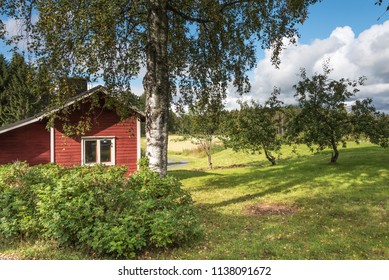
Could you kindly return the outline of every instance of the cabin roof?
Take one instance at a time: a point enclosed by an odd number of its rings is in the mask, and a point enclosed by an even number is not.
[[[87,98],[94,94],[98,93],[102,93],[108,96],[112,95],[109,90],[105,87],[100,85],[88,90],[83,92],[70,98],[61,106],[55,107],[50,109],[46,111],[41,112],[33,116],[13,123],[0,127],[0,134],[22,127],[33,123],[38,122],[51,115],[63,109],[72,105],[77,102]],[[142,119],[146,118],[145,117],[145,113],[140,110],[134,106],[130,106],[131,110]]]

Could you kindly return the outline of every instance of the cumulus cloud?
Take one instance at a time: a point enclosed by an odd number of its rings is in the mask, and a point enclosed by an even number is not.
[[[309,44],[298,44],[286,46],[281,55],[281,64],[278,70],[270,62],[271,53],[269,49],[265,51],[265,56],[253,71],[251,81],[252,86],[251,95],[242,97],[246,99],[252,98],[263,103],[269,96],[275,86],[281,88],[282,94],[281,98],[287,104],[294,104],[294,96],[293,85],[299,81],[300,68],[305,68],[309,76],[317,72],[322,72],[323,63],[329,60],[330,67],[334,69],[330,76],[335,79],[344,78],[356,79],[361,76],[367,76],[366,86],[360,87],[360,91],[356,98],[372,97],[376,107],[381,110],[389,111],[389,21],[373,26],[356,36],[351,27],[337,27],[328,38],[315,40]],[[237,107],[236,101],[241,98],[231,92],[226,106]]]

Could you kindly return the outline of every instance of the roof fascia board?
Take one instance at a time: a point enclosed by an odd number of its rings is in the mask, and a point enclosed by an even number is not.
[[[0,134],[2,134],[15,129],[34,123],[40,121],[44,118],[49,116],[69,106],[73,105],[73,104],[90,96],[99,90],[104,91],[105,95],[106,94],[107,90],[101,90],[105,87],[101,86],[97,86],[78,96],[75,96],[74,99],[69,101],[62,106],[57,108],[52,109],[49,111],[45,113],[40,114],[34,117],[29,118],[24,121],[20,121],[20,123],[15,125],[10,124],[10,127],[8,127],[2,130],[0,128]]]
[[[23,122],[17,125],[6,128],[2,130],[0,130],[0,134],[6,133],[7,132],[24,126],[40,121],[45,116],[41,116],[39,117],[28,119],[28,121]]]
[[[3,129],[0,128],[0,134],[2,134],[15,129],[34,123],[40,121],[46,117],[50,116],[51,115],[84,99],[91,96],[92,95],[97,92],[101,92],[108,96],[112,96],[112,94],[108,91],[106,87],[99,85],[79,95],[72,98],[62,106],[49,110],[48,112],[42,113],[34,117],[29,118],[22,121],[14,123],[14,125],[10,124],[10,126]],[[145,114],[142,111],[132,106],[130,108],[142,118],[145,118]]]

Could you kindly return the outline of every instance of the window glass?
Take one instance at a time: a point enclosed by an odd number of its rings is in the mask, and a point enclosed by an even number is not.
[[[91,141],[85,141],[85,163],[96,163],[97,160],[96,159],[97,141],[95,140]]]
[[[100,162],[102,163],[107,162],[111,162],[111,144],[112,146],[111,140],[103,139],[104,140],[100,140]]]

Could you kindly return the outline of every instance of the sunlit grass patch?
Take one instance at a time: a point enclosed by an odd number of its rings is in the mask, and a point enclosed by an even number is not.
[[[265,164],[254,165],[240,168],[209,170],[179,170],[170,172],[181,179],[184,185],[191,193],[201,214],[203,224],[207,231],[205,240],[191,248],[175,250],[163,253],[163,258],[216,259],[379,259],[389,259],[388,214],[389,180],[389,152],[381,148],[365,143],[361,145],[350,143],[349,148],[341,150],[339,161],[336,165],[329,164],[329,151],[313,155],[308,152],[279,161],[278,165],[273,167]],[[261,215],[247,215],[247,209],[254,205],[285,205],[296,210],[287,214],[261,213]],[[226,153],[225,161],[233,159],[229,152],[223,151],[219,154]],[[246,163],[251,163],[247,156]]]

